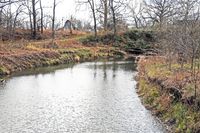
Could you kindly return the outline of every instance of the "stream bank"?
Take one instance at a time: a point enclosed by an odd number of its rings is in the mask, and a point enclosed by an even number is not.
[[[118,35],[108,34],[99,35],[97,38],[93,36],[88,35],[74,36],[68,38],[62,39],[55,39],[52,43],[52,40],[43,40],[37,41],[31,40],[21,40],[12,42],[8,42],[0,43],[0,76],[4,75],[8,75],[14,72],[22,71],[26,69],[34,68],[38,67],[55,65],[68,63],[71,62],[78,62],[98,59],[105,58],[120,58],[129,56],[129,54],[137,55],[144,54],[153,54],[157,53],[156,46],[154,45],[156,41],[156,34],[152,31],[135,30],[131,30],[123,33],[119,33]]]
[[[10,53],[6,55],[0,55],[0,76],[7,75],[12,74],[10,73],[21,71],[32,68],[49,66],[62,64],[75,62],[79,62],[92,60],[106,58],[120,58],[125,56],[125,53],[116,48],[112,47],[107,47],[104,46],[100,47],[81,47],[77,48],[55,49],[38,50],[26,51],[15,53]]]
[[[180,66],[177,64],[172,64],[172,70],[168,70],[168,66],[166,63],[165,57],[146,57],[142,56],[144,57],[140,57],[138,64],[138,74],[137,78],[138,82],[138,90],[137,91],[140,96],[142,100],[144,105],[166,125],[171,132],[182,133],[184,132],[189,133],[200,133],[200,113],[199,108],[198,99],[193,99],[193,89],[192,85],[191,74],[186,71],[188,66],[185,65],[184,71],[174,71]]]

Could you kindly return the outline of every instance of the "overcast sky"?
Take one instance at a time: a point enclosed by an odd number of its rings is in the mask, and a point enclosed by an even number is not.
[[[83,5],[82,4],[81,9],[79,9],[80,7],[81,6],[77,6],[76,0],[56,0],[58,4],[56,8],[56,15],[57,19],[61,20],[63,18],[65,20],[70,19],[71,14],[72,15],[78,19],[88,21],[88,20],[92,21],[93,20],[89,18],[91,18],[91,14],[89,8]],[[43,6],[47,6],[49,7],[53,5],[53,0],[42,0]],[[133,5],[135,2],[139,2],[143,0],[131,0]],[[45,10],[48,11],[48,14],[52,14],[52,8],[49,10]],[[78,8],[79,10],[77,10]]]
[[[84,21],[90,22],[92,23],[93,21],[89,6],[88,4],[84,4],[80,6],[77,5],[76,0],[56,0],[57,4],[56,9],[56,22],[62,22],[62,23],[71,18],[71,16],[75,17],[77,19]],[[52,12],[53,2],[55,0],[42,0],[42,5],[44,8],[44,14],[52,16]],[[136,3],[139,3],[143,0],[129,0],[131,1],[130,4],[133,5]],[[13,7],[13,12],[15,12],[18,6],[19,5],[17,5]],[[38,10],[39,8],[39,4],[38,2],[36,6]],[[96,0],[94,1],[98,1],[100,0]]]
[[[71,14],[72,15],[79,19],[84,20],[88,20],[90,18],[90,14],[88,9],[86,8],[88,7],[82,6],[80,10],[76,10],[78,9],[76,2],[76,0],[57,0],[57,4],[58,2],[56,9],[56,15],[57,19],[61,19],[63,18],[65,20],[70,19]],[[43,6],[47,6],[49,7],[53,5],[53,0],[42,0]],[[50,14],[53,11],[48,10],[45,10]],[[50,9],[52,10],[52,8]]]

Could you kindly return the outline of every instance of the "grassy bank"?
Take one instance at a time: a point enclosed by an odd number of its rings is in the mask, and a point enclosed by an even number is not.
[[[199,79],[197,82],[193,82],[192,74],[191,74],[187,63],[182,70],[179,70],[180,65],[175,63],[173,64],[170,70],[168,66],[164,57],[142,57],[138,63],[138,72],[139,70],[138,79],[138,92],[147,108],[148,108],[166,124],[170,127],[172,132],[183,133],[200,133],[200,98],[199,100],[200,92],[200,86]],[[194,97],[195,89],[194,90],[195,83],[197,86],[197,97]]]
[[[28,41],[14,42],[10,42],[4,43],[0,45],[1,48],[0,53],[0,75],[6,75],[17,71],[21,71],[26,69],[38,67],[54,65],[67,63],[70,62],[77,62],[89,60],[93,60],[99,58],[115,58],[124,56],[124,53],[122,52],[117,48],[115,48],[111,46],[106,46],[102,45],[98,46],[83,46],[77,39],[71,38],[73,39],[60,40],[56,40],[56,41],[52,43],[51,40],[38,41],[26,42]]]
[[[150,51],[155,48],[153,44],[155,43],[155,36],[154,32],[150,31],[131,30],[124,33],[119,33],[118,35],[108,34],[98,35],[97,38],[88,34],[79,34],[56,39],[53,43],[51,39],[43,40],[26,40],[24,39],[12,41],[8,41],[0,42],[0,75],[6,75],[18,71],[20,71],[31,68],[45,66],[61,64],[71,62],[75,62],[89,60],[93,60],[97,58],[116,58],[124,56],[128,53],[135,54],[143,54],[150,50]]]

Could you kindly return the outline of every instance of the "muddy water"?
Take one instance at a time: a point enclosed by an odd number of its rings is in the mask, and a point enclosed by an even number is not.
[[[129,61],[118,61],[116,62],[113,61],[109,62],[90,62],[78,64],[77,65],[65,66],[55,70],[51,68],[39,69],[21,74],[8,79],[5,83],[0,85],[0,133],[64,133],[68,132],[75,133],[145,133],[163,133],[164,130],[161,124],[145,109],[137,95],[135,87],[137,82],[133,79],[136,74],[134,63]]]

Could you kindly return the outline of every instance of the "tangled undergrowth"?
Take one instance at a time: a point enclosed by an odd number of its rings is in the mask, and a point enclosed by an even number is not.
[[[138,80],[138,92],[142,98],[144,103],[149,109],[153,110],[153,113],[163,120],[164,123],[170,127],[172,132],[183,133],[183,132],[190,133],[200,133],[200,75],[199,71],[200,70],[196,71],[197,77],[197,82],[194,82],[194,78],[188,63],[183,66],[185,67],[180,69],[181,66],[179,64],[175,63],[172,64],[172,68],[170,70],[167,63],[165,57],[141,57],[138,63],[138,69],[139,73]]]
[[[94,36],[88,36],[85,38],[81,38],[80,40],[84,45],[88,45],[92,46],[102,44],[106,45],[110,45],[121,48],[122,49],[125,51],[135,54],[140,54],[151,53],[156,52],[156,48],[154,45],[156,41],[156,33],[152,31],[140,30],[131,30],[126,32],[125,32],[117,34],[117,35],[110,34],[106,34],[100,35],[99,36],[95,38]]]

